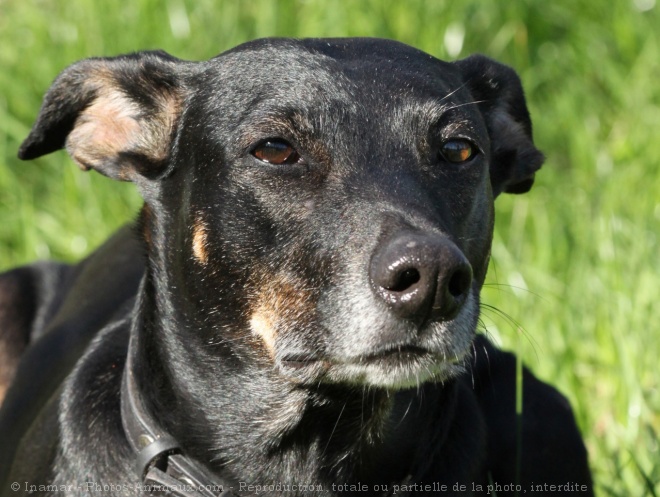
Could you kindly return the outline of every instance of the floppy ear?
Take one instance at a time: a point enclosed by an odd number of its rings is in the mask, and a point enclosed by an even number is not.
[[[541,166],[545,157],[534,145],[532,135],[532,126],[520,80],[514,70],[481,55],[475,55],[456,62],[462,73],[464,82],[477,102],[486,122],[490,137],[492,162],[490,168],[491,183],[494,197],[502,193],[523,193],[529,191],[534,181],[534,174]]]
[[[135,180],[138,176],[155,177],[165,169],[169,157],[172,140],[182,107],[183,91],[178,80],[178,66],[181,62],[163,52],[142,52],[113,58],[93,58],[78,62],[67,68],[58,76],[45,96],[38,118],[29,135],[19,149],[19,158],[26,160],[35,158],[65,147],[75,162],[84,170],[93,169],[114,179]]]

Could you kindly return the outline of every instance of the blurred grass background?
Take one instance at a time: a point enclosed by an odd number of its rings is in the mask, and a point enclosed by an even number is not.
[[[98,175],[81,173],[63,152],[26,164],[14,158],[19,144],[26,135],[50,82],[67,64],[84,57],[161,48],[183,59],[206,59],[241,42],[264,36],[376,36],[398,39],[447,60],[479,51],[517,68],[523,80],[535,126],[536,142],[549,158],[530,195],[501,197],[497,203],[498,215],[492,265],[482,300],[510,317],[485,308],[487,330],[502,346],[516,350],[539,376],[559,387],[571,400],[587,443],[599,495],[632,496],[660,494],[660,342],[658,338],[660,318],[660,173],[660,9],[655,0],[640,0],[532,2],[386,0],[321,2],[316,0],[244,1],[183,0],[112,2],[105,0],[0,0],[0,269],[42,258],[75,260],[88,253],[120,225],[133,217],[141,202],[130,184],[114,183]]]

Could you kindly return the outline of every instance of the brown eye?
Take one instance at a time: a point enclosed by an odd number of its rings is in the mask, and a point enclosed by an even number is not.
[[[283,140],[272,139],[264,141],[255,147],[251,152],[253,156],[262,161],[271,164],[279,165],[286,164],[294,164],[300,160],[300,156],[298,153],[290,144]]]
[[[456,163],[456,164],[465,162],[475,156],[477,151],[475,147],[467,140],[463,139],[454,139],[448,141],[443,144],[440,151],[441,155],[447,162]]]

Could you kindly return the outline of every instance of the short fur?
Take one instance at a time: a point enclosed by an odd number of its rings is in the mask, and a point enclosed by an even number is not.
[[[183,62],[159,51],[85,60],[65,69],[49,90],[34,128],[20,149],[20,158],[31,159],[65,147],[81,167],[135,183],[146,202],[136,226],[122,231],[78,266],[36,265],[0,275],[0,354],[12,358],[0,371],[0,382],[15,377],[0,414],[3,443],[0,481],[65,485],[85,482],[137,484],[139,479],[120,419],[120,384],[130,335],[139,336],[139,378],[149,409],[189,456],[216,473],[245,484],[319,484],[323,490],[266,491],[265,495],[340,495],[336,484],[368,485],[363,495],[383,495],[375,486],[409,485],[410,495],[431,495],[422,484],[449,485],[445,495],[486,495],[487,485],[582,484],[589,489],[562,494],[592,495],[586,452],[566,399],[525,370],[520,445],[515,408],[515,359],[476,334],[480,292],[487,271],[493,227],[493,199],[502,192],[527,192],[544,158],[533,145],[531,124],[520,82],[513,70],[479,55],[449,64],[398,42],[374,39],[264,40],[247,43],[204,63]],[[428,285],[452,287],[449,295],[429,290],[433,304],[407,303],[410,295],[377,282],[392,275],[391,260],[411,260],[409,249],[421,258],[421,279],[427,265],[442,275]],[[289,164],[267,164],[254,156],[255,146],[275,137],[291,144],[304,160]],[[459,165],[442,156],[443,144],[460,138],[474,145],[474,156]],[[458,268],[452,283],[442,283],[448,263]],[[86,495],[84,487],[56,494]],[[502,486],[496,495],[514,495]]]

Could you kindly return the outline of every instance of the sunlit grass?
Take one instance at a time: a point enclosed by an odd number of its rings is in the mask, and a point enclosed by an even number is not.
[[[485,321],[489,331],[504,347],[516,349],[539,376],[556,385],[570,398],[587,442],[600,495],[631,496],[660,493],[660,391],[659,387],[660,257],[660,147],[657,136],[660,129],[660,7],[652,0],[601,2],[578,0],[570,2],[466,2],[377,0],[323,2],[319,0],[285,1],[137,0],[123,3],[95,0],[49,1],[0,0],[0,268],[43,258],[78,259],[134,215],[140,202],[132,186],[78,171],[63,152],[26,164],[14,158],[20,141],[25,137],[49,83],[67,64],[87,56],[110,55],[142,49],[162,48],[183,59],[205,59],[250,38],[265,36],[376,36],[396,38],[445,59],[478,51],[513,65],[522,75],[533,117],[537,142],[549,158],[530,195],[498,198],[498,216],[489,284],[483,292],[484,301],[512,317],[517,324],[486,311]]]

